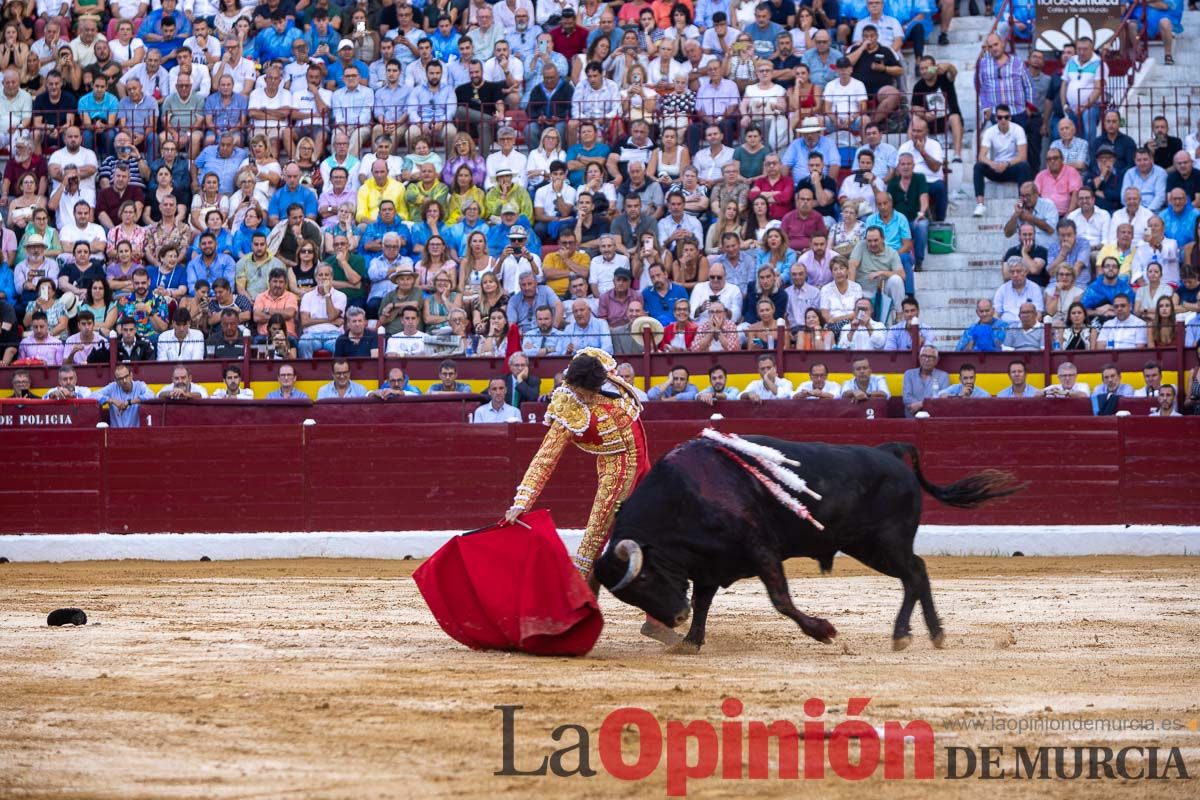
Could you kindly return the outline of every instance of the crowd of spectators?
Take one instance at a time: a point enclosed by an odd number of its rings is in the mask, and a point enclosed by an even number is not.
[[[257,357],[368,356],[383,328],[389,355],[563,354],[590,343],[618,353],[640,351],[639,317],[662,337],[662,349],[769,349],[775,346],[837,347],[862,295],[876,324],[890,325],[924,260],[929,222],[945,215],[945,162],[960,159],[962,128],[952,66],[923,55],[937,6],[931,3],[842,2],[835,13],[790,2],[610,3],[513,0],[414,3],[172,0],[67,3],[9,0],[0,37],[0,146],[9,150],[0,193],[4,222],[0,274],[3,362],[83,363],[109,360],[237,358],[249,334]],[[954,4],[943,2],[940,41],[946,41]]]
[[[959,351],[1040,350],[1047,346],[1067,350],[1103,350],[1174,347],[1181,322],[1188,348],[1200,338],[1200,242],[1200,174],[1194,168],[1200,145],[1191,134],[1187,143],[1171,133],[1166,116],[1154,116],[1148,140],[1139,143],[1123,131],[1120,111],[1104,107],[1105,64],[1090,37],[1082,36],[1064,48],[1062,73],[1051,77],[1044,72],[1044,55],[1033,51],[1027,61],[1008,51],[999,35],[988,36],[979,72],[983,129],[974,169],[975,216],[1006,217],[1003,232],[1013,240],[1003,259],[999,285],[990,299],[980,299],[976,307],[978,321],[961,334]],[[1010,209],[990,211],[986,195],[988,183],[1017,183],[1019,196]],[[1168,11],[1178,27],[1183,3],[1153,5],[1151,28],[1156,30]],[[1171,64],[1172,38],[1164,36],[1165,56]]]
[[[0,146],[9,150],[1,184],[0,348],[4,364],[239,360],[248,344],[258,358],[401,356],[562,356],[591,345],[622,355],[641,352],[645,338],[664,351],[907,349],[932,342],[913,290],[926,255],[930,223],[945,219],[948,166],[962,160],[963,123],[952,66],[924,53],[938,11],[945,44],[957,4],[871,0],[800,6],[789,0],[652,2],[428,0],[421,3],[317,0],[111,0],[107,3],[8,0],[0,23]],[[1142,150],[1085,103],[1094,56],[1081,38],[1062,79],[1056,139],[1040,172],[1035,167],[1025,111],[1053,95],[1032,64],[993,50],[980,75],[995,127],[985,133],[975,183],[983,211],[986,180],[1026,180],[1009,226],[1024,248],[1007,259],[993,319],[964,340],[974,348],[1025,346],[1043,312],[1060,321],[1064,344],[1121,347],[1158,342],[1196,299],[1194,242],[1200,183],[1184,145],[1164,128]],[[1076,283],[1050,298],[1048,274],[1073,269]],[[1088,316],[1079,328],[1071,315],[1077,300]]]

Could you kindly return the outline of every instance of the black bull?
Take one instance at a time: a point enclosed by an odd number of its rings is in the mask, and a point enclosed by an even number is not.
[[[901,580],[904,597],[892,631],[895,650],[911,643],[910,618],[918,600],[934,645],[941,648],[945,636],[934,606],[930,584],[923,560],[912,551],[922,509],[922,489],[948,505],[967,508],[1020,490],[1009,474],[987,470],[942,487],[924,479],[915,446],[896,442],[873,447],[792,442],[751,435],[745,440],[777,449],[800,465],[795,471],[822,500],[803,495],[796,496],[825,527],[822,532],[779,502],[764,486],[709,439],[697,438],[678,446],[657,463],[619,510],[610,540],[595,568],[596,578],[619,599],[674,627],[692,616],[692,624],[680,647],[695,652],[704,642],[707,613],[717,589],[754,575],[761,579],[776,610],[794,620],[809,637],[828,643],[837,633],[832,623],[797,610],[790,596],[782,562],[796,556],[813,557],[827,573],[839,551],[888,576]],[[688,602],[688,581],[693,586],[690,612]]]

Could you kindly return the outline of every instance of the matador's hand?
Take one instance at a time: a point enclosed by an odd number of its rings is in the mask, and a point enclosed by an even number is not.
[[[518,521],[520,515],[524,513],[525,509],[517,506],[512,506],[505,513],[504,519],[506,523],[511,524]]]

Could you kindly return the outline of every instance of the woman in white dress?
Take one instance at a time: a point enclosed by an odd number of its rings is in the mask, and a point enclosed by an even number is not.
[[[832,281],[821,288],[820,292],[819,307],[825,317],[827,324],[831,326],[845,323],[853,316],[855,303],[864,293],[858,282],[849,280],[849,265],[846,258],[839,255],[831,260]]]
[[[1152,262],[1146,267],[1145,276],[1145,281],[1137,290],[1135,298],[1135,314],[1149,322],[1154,322],[1157,301],[1161,298],[1166,297],[1178,301],[1172,286],[1163,280],[1163,267],[1157,262]]]
[[[204,175],[200,183],[200,191],[195,194],[192,199],[190,220],[195,233],[199,233],[205,230],[206,226],[205,217],[209,210],[216,209],[220,211],[223,219],[228,216],[229,208],[229,196],[221,193],[219,186],[219,178],[216,173],[210,172]]]
[[[249,19],[253,9],[243,8],[239,0],[220,0],[220,9],[214,18],[214,27],[218,35],[222,40],[232,32],[237,20],[243,17]]]
[[[631,71],[640,66],[643,71],[641,83],[647,84],[645,69],[649,65],[649,60],[640,45],[636,31],[629,29],[623,34],[616,53],[611,58],[611,79],[624,89],[629,86]]]
[[[272,155],[268,141],[264,134],[257,134],[250,140],[250,151],[248,155],[239,165],[239,171],[247,170],[254,174],[256,181],[255,191],[266,197],[268,203],[275,190],[283,184],[282,169],[279,163]]]
[[[485,274],[495,274],[497,264],[495,259],[488,254],[486,238],[483,232],[477,230],[472,232],[468,237],[466,252],[462,258],[459,273],[459,291],[467,298],[473,298],[479,295],[481,291],[481,282]]]
[[[122,71],[125,72],[143,61],[145,53],[145,46],[143,40],[134,36],[133,22],[129,20],[121,20],[117,25],[117,36],[109,42],[112,59],[123,67]]]
[[[622,93],[622,105],[625,118],[629,124],[640,119],[652,124],[658,96],[657,92],[647,86],[647,74],[645,66],[640,63],[634,63],[625,74],[626,81]]]
[[[837,221],[829,228],[828,239],[829,248],[848,258],[860,240],[865,238],[866,231],[865,226],[859,218],[859,209],[857,201],[848,201],[841,204],[842,214],[841,219]]]
[[[793,52],[798,57],[802,57],[807,49],[814,46],[813,38],[820,29],[817,25],[814,12],[810,7],[802,6],[797,9],[796,18],[796,25],[790,32],[793,43]]]
[[[528,191],[532,197],[538,188],[549,180],[550,164],[556,161],[566,161],[565,155],[561,147],[560,136],[557,128],[551,125],[546,127],[541,133],[539,145],[529,153],[527,164]]]
[[[670,15],[671,25],[663,31],[664,39],[675,39],[681,42],[690,39],[699,40],[701,36],[699,29],[692,22],[691,15],[686,5],[679,3],[672,10]]]
[[[579,192],[587,192],[592,195],[596,214],[604,214],[610,218],[614,216],[617,208],[617,202],[616,188],[611,181],[607,179],[607,172],[598,164],[593,162],[588,164],[585,170],[585,177],[584,184],[579,188]]]
[[[755,22],[755,10],[758,4],[759,0],[732,0],[730,6],[730,10],[732,18],[731,26],[740,30],[744,30]]]
[[[653,178],[659,181],[665,191],[669,186],[678,181],[683,169],[690,163],[690,156],[687,150],[678,141],[678,133],[675,127],[667,127],[662,130],[661,137],[661,146],[653,151],[647,174]]]
[[[778,151],[788,143],[786,90],[772,79],[773,69],[771,62],[764,60],[760,60],[755,63],[755,74],[758,82],[746,86],[740,105],[741,117],[741,126],[743,130],[754,124],[763,132],[768,147],[773,151]]]
[[[238,173],[235,179],[237,189],[229,196],[229,205],[230,213],[227,222],[231,234],[236,233],[245,218],[246,212],[252,207],[256,207],[264,219],[269,205],[269,197],[260,190],[255,174],[249,169],[243,168]]]

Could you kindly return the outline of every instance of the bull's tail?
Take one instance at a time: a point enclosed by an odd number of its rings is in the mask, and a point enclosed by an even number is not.
[[[937,500],[952,506],[962,508],[974,508],[988,501],[1013,494],[1022,490],[1027,484],[1018,482],[1011,473],[992,469],[984,470],[942,487],[928,482],[921,471],[918,449],[910,443],[889,443],[880,445],[880,449],[890,453],[909,464],[922,488]]]

